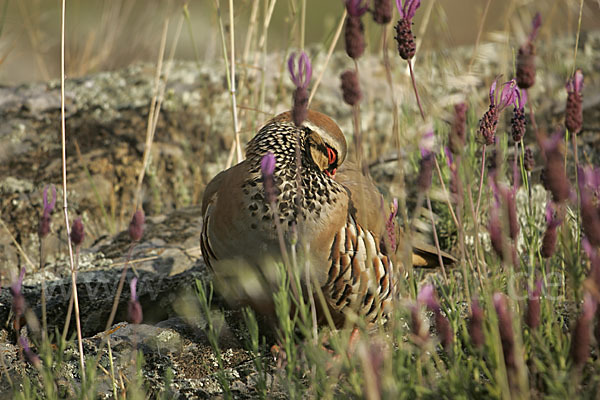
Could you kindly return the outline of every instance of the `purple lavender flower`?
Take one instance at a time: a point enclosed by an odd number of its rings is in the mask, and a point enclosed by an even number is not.
[[[308,84],[312,75],[312,67],[308,58],[305,52],[302,52],[298,58],[298,70],[294,66],[294,62],[297,54],[293,52],[288,60],[288,69],[293,82],[296,87],[293,97],[294,101],[294,104],[292,108],[292,118],[296,126],[300,126],[305,119],[308,112]]]
[[[490,185],[492,189],[496,203],[496,208],[500,209],[500,202],[503,202],[506,206],[509,225],[509,233],[511,239],[516,240],[520,230],[520,224],[519,226],[516,210],[516,193],[517,187],[508,188],[502,185],[501,186],[495,182],[495,175],[490,181]]]
[[[309,59],[307,54],[303,50],[298,58],[297,68],[296,70],[295,63],[296,53],[291,54],[288,60],[288,70],[290,73],[291,79],[296,87],[302,87],[307,88],[311,78],[312,74],[312,67]]]
[[[591,264],[589,273],[588,278],[594,286],[596,290],[600,291],[600,255],[596,247],[595,248],[585,236],[582,240],[582,244],[583,248],[589,259]],[[600,340],[598,342],[600,345]]]
[[[401,18],[398,22],[395,28],[396,32],[395,38],[397,42],[399,55],[405,60],[409,60],[414,56],[416,49],[415,40],[412,30],[412,18],[414,17],[416,10],[420,5],[420,0],[405,0],[404,4],[402,4],[402,0],[396,0],[396,4]]]
[[[588,239],[593,246],[600,246],[600,208],[597,203],[599,188],[600,190],[600,169],[596,169],[591,166],[584,167],[578,166],[578,183],[580,191],[580,203],[583,229]]]
[[[374,0],[374,4],[372,13],[374,21],[379,24],[387,24],[391,21],[392,15],[392,7],[391,0]]]
[[[546,189],[552,193],[553,199],[556,203],[561,203],[568,199],[571,191],[569,182],[565,173],[563,140],[564,136],[562,130],[558,130],[549,138],[540,138],[540,146],[544,153],[546,160],[546,164],[544,172],[544,178],[542,181]]]
[[[581,69],[577,69],[573,77],[567,81],[566,88],[568,92],[575,92],[580,93],[583,87],[583,78],[584,80],[583,74]]]
[[[135,212],[129,225],[128,231],[129,235],[132,240],[137,242],[141,239],[143,235],[145,219],[145,215],[143,209],[140,209]]]
[[[523,164],[524,162],[524,167],[526,171],[530,172],[534,169],[535,165],[535,160],[533,154],[533,153],[530,147],[525,147],[524,157]]]
[[[137,277],[135,277],[130,281],[130,286],[131,296],[128,305],[128,311],[129,321],[134,324],[140,324],[143,319],[143,315],[142,308],[137,295],[136,290],[137,281]]]
[[[549,201],[546,206],[546,230],[542,239],[542,246],[540,251],[543,258],[547,258],[551,257],[555,253],[557,240],[557,227],[561,224],[562,220],[557,214],[555,207],[552,202]]]
[[[364,15],[368,10],[368,2],[363,3],[364,0],[345,0],[345,3],[347,11],[350,16],[356,17],[360,17]]]
[[[494,293],[493,298],[494,305],[498,318],[498,327],[503,350],[505,364],[508,369],[514,369],[516,365],[515,361],[514,336],[512,324],[512,317],[506,296],[500,293]]]
[[[517,88],[517,99],[514,105],[513,115],[511,119],[511,125],[512,137],[515,142],[520,142],[525,134],[526,128],[526,120],[524,112],[524,106],[527,101],[527,96],[526,91],[519,91]]]
[[[75,246],[80,246],[83,241],[85,236],[85,232],[83,223],[82,222],[81,217],[78,217],[72,224],[70,236],[71,240]]]
[[[451,131],[449,137],[449,145],[451,150],[454,155],[460,155],[462,152],[466,142],[466,119],[467,103],[462,102],[454,105],[454,119],[452,125]]]
[[[581,368],[587,360],[589,356],[589,350],[591,337],[590,333],[591,323],[593,320],[594,313],[596,312],[597,304],[590,293],[586,292],[584,296],[584,299],[581,316],[577,319],[571,338],[571,344],[570,355],[576,367]]]
[[[301,52],[300,56],[298,57],[297,70],[295,64],[296,53],[292,53],[288,60],[288,68],[292,81],[296,87],[293,96],[292,118],[296,126],[301,126],[302,122],[306,119],[308,103],[308,93],[307,88],[312,75],[312,67],[309,58],[305,52]]]
[[[265,190],[266,198],[269,203],[273,203],[275,199],[274,176],[273,178],[276,162],[275,156],[272,152],[268,151],[261,159],[261,169],[263,184]]]
[[[15,315],[15,320],[17,320],[24,314],[26,306],[26,302],[24,296],[22,292],[22,283],[24,278],[25,272],[25,267],[22,267],[18,278],[15,282],[12,283],[10,290],[13,300],[12,308]]]
[[[533,86],[535,82],[536,73],[535,56],[536,51],[534,41],[541,25],[541,16],[538,12],[532,20],[532,29],[526,42],[521,45],[518,52],[516,65],[517,69],[516,74],[518,86],[522,89],[527,89]]]
[[[294,104],[292,108],[292,119],[297,126],[300,126],[305,119],[308,112],[308,86],[312,73],[312,67],[308,58],[305,52],[302,52],[298,58],[298,71],[294,66],[294,61],[296,57],[296,53],[292,53],[288,61],[288,69],[293,82],[296,87],[293,97],[294,101]]]
[[[587,166],[578,168],[578,175],[579,179],[578,184],[581,191],[586,191],[595,198],[600,198],[600,168],[592,166]]]
[[[262,157],[261,162],[261,174],[262,172],[264,178],[264,176],[272,176],[274,172],[276,163],[276,160],[274,154],[270,151],[269,151]]]
[[[346,52],[348,56],[355,60],[359,58],[363,54],[365,49],[364,28],[362,20],[362,16],[366,10],[366,5],[363,7],[361,6],[362,0],[347,0],[346,3],[348,14],[345,21],[344,35]]]
[[[360,88],[359,80],[356,71],[352,70],[348,70],[343,72],[341,76],[341,87],[344,101],[349,105],[353,106],[359,103],[362,98],[362,94]]]
[[[530,41],[534,41],[537,35],[542,22],[541,15],[538,11],[532,20],[532,29],[528,37],[529,42]]]
[[[431,284],[425,284],[420,291],[417,298],[418,302],[426,305],[428,310],[434,313],[434,318],[435,326],[441,341],[442,346],[446,352],[450,351],[450,347],[454,339],[454,335],[447,317],[442,314],[440,305],[435,293],[435,287]]]
[[[415,14],[417,9],[420,5],[420,0],[405,0],[403,5],[401,0],[396,0],[396,4],[401,18],[406,20],[411,21]]]
[[[418,303],[425,305],[430,311],[435,311],[435,309],[439,309],[439,304],[436,298],[435,293],[435,289],[432,284],[428,283],[422,287],[418,293],[417,298]]]
[[[480,137],[486,145],[492,145],[495,141],[495,137],[499,115],[504,109],[510,105],[516,105],[519,94],[515,79],[510,80],[502,85],[502,89],[499,98],[496,90],[498,78],[496,78],[490,87],[489,96],[490,104],[488,109],[479,122],[478,132]]]
[[[51,186],[46,186],[43,192],[43,210],[38,229],[38,234],[40,238],[44,238],[49,234],[50,230],[50,216],[55,206],[56,200],[56,189],[54,185],[49,185]],[[52,192],[52,200],[48,202],[48,189],[50,188]]]
[[[483,322],[484,320],[483,309],[481,308],[477,299],[472,299],[471,308],[471,317],[468,326],[469,334],[473,343],[474,347],[480,348],[485,344],[485,339],[483,329]]]
[[[535,288],[529,291],[529,294],[527,306],[527,310],[525,322],[530,329],[536,329],[540,324],[540,299],[542,286],[542,282],[539,278],[535,284]]]
[[[581,91],[583,87],[583,74],[580,68],[578,69],[572,78],[567,81],[566,88],[568,94],[566,108],[565,121],[565,125],[573,135],[581,131],[583,123],[582,95]]]
[[[33,365],[36,369],[40,369],[42,365],[42,362],[39,356],[33,352],[33,351],[30,347],[28,341],[24,336],[20,336],[19,338],[19,342],[22,348],[26,358],[29,363]]]
[[[499,99],[493,99],[496,95],[495,86],[497,85],[492,85],[493,87],[490,91],[490,103],[495,105],[497,101],[497,106],[500,112],[505,108],[511,105],[517,106],[517,102],[519,97],[519,93],[520,93],[516,84],[516,80],[514,78],[509,81],[504,83],[502,89]]]

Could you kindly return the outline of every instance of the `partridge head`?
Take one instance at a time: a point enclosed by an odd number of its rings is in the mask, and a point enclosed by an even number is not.
[[[273,312],[273,296],[278,284],[279,265],[283,262],[281,243],[287,248],[297,242],[300,258],[296,268],[310,268],[311,286],[318,285],[324,294],[328,309],[337,325],[342,325],[348,313],[363,315],[372,323],[389,311],[397,283],[402,273],[400,263],[394,262],[396,249],[386,243],[386,228],[382,197],[370,179],[366,177],[350,162],[345,162],[347,147],[343,133],[332,119],[321,113],[309,110],[306,119],[299,128],[292,121],[290,112],[282,113],[266,123],[247,145],[245,160],[217,175],[208,185],[204,193],[202,206],[203,222],[201,245],[204,259],[214,272],[224,296],[232,301],[250,305],[264,313]],[[272,200],[266,196],[260,161],[269,151],[275,156],[275,167],[272,174],[274,194]],[[323,309],[318,312],[323,318]]]

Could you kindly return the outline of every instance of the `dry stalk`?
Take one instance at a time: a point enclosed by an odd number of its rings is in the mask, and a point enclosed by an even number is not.
[[[166,18],[163,30],[155,79],[154,93],[149,113],[142,169],[139,174],[136,191],[136,199],[134,203],[134,213],[140,206],[142,185],[145,172],[148,166],[153,140],[155,134],[166,87],[179,37],[181,33],[185,16],[184,14],[180,19],[173,40],[173,44],[170,50],[167,66],[164,71],[164,75],[161,86],[160,76],[162,75],[162,68],[166,43],[166,38],[168,30],[169,18]]]
[[[67,189],[66,151],[66,135],[65,112],[65,16],[66,0],[62,0],[61,13],[61,98],[61,137],[62,159],[63,201],[63,208],[64,214],[71,271],[72,290],[74,303],[76,321],[78,344],[80,366],[81,370],[82,383],[85,387],[86,379],[84,357],[83,351],[81,325],[76,282],[76,274],[72,244],[70,236],[70,230],[68,212]]]
[[[31,268],[33,271],[35,268],[35,266],[14,236],[10,231],[2,218],[0,218],[0,224],[4,229],[10,237],[17,250]]]
[[[251,43],[254,36],[257,22],[258,11],[259,7],[259,1],[254,1],[252,6],[248,28],[244,48],[242,55],[242,63],[246,64],[250,50]]]
[[[473,52],[469,62],[467,70],[467,74],[470,74],[473,62],[474,62],[480,42],[483,29],[489,9],[492,0],[488,0],[484,9],[483,14],[481,18],[477,34],[475,43],[473,47]]]
[[[230,66],[231,70],[230,74],[231,78],[230,80],[231,84],[230,88],[232,108],[233,123],[235,138],[237,161],[239,164],[243,159],[241,148],[239,133],[239,127],[237,111],[236,89],[235,66],[235,33],[234,29],[235,25],[234,20],[234,11],[233,0],[229,0],[229,5],[230,41],[231,61]]]
[[[577,53],[580,36],[582,19],[583,5],[584,1],[580,0],[579,15],[578,20],[578,24],[575,43],[574,47],[573,66],[571,76],[575,75],[576,63]]]
[[[335,35],[329,48],[325,61],[324,65],[313,86],[309,96],[308,103],[309,108],[310,104],[317,90],[326,70],[331,57],[334,50],[336,46],[342,31],[347,14],[346,8],[344,8],[344,11],[341,17],[336,30]]]
[[[142,184],[149,158],[154,133],[152,129],[154,122],[155,109],[157,108],[157,100],[159,89],[160,77],[162,70],[162,66],[164,57],[164,53],[166,45],[166,38],[168,30],[169,18],[166,18],[163,28],[159,50],[159,54],[154,83],[154,92],[151,101],[150,110],[148,114],[148,119],[146,135],[146,140],[143,158],[142,167],[138,176],[134,205],[134,211],[137,210],[141,195]]]

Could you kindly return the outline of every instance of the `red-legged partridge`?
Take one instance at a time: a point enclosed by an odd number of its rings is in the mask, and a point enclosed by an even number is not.
[[[301,128],[294,125],[289,112],[283,113],[266,123],[248,144],[244,161],[218,174],[208,185],[203,197],[203,226],[201,244],[204,260],[213,270],[226,298],[248,304],[263,312],[273,312],[272,296],[277,287],[278,264],[283,262],[272,207],[266,198],[261,171],[261,159],[269,151],[274,154],[276,163],[273,175],[276,195],[275,204],[286,247],[297,237],[299,243],[306,242],[307,254],[302,254],[296,265],[303,268],[307,265],[312,276],[311,285],[317,283],[321,288],[336,325],[341,325],[349,311],[365,316],[369,323],[388,312],[401,271],[400,262],[394,263],[395,255],[387,239],[383,199],[371,180],[363,175],[351,162],[344,163],[347,147],[343,133],[333,120],[321,113],[310,110]],[[423,265],[430,261],[437,262],[437,255],[430,257],[435,249],[421,248],[418,255],[413,257],[414,263]],[[297,180],[296,146],[299,137],[301,179]]]

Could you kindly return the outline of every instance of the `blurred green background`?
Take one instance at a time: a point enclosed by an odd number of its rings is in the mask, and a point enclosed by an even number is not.
[[[185,23],[176,48],[176,59],[201,60],[222,59],[217,7],[221,7],[221,14],[224,26],[228,28],[228,1],[206,0],[176,1],[170,0],[67,0],[66,55],[67,77],[75,77],[99,71],[120,68],[139,61],[156,62],[163,24],[166,18],[170,18],[169,39],[174,37],[179,18],[185,5],[189,11],[190,23]],[[481,40],[508,40],[501,34],[509,32],[512,40],[521,40],[529,30],[529,24],[535,10],[542,12],[543,21],[540,40],[548,40],[563,32],[576,33],[580,1],[576,0],[491,0],[484,24],[481,20],[489,0],[424,0],[415,19],[416,34],[423,40],[422,48],[434,50],[475,43],[481,26]],[[0,84],[12,84],[58,78],[60,55],[60,2],[44,0],[1,0],[0,7]],[[236,44],[239,53],[243,51],[255,1],[257,6],[254,41],[258,42],[269,6],[274,3],[267,39],[267,51],[298,47],[301,0],[234,0]],[[318,43],[329,44],[344,8],[343,0],[307,0],[306,21],[306,44]],[[582,31],[600,28],[600,0],[584,2]],[[379,48],[380,27],[373,23],[366,23],[370,51],[375,51]],[[429,18],[426,31],[421,33],[421,20]],[[338,49],[342,48],[344,40],[339,40]],[[394,8],[394,22],[399,17]]]

